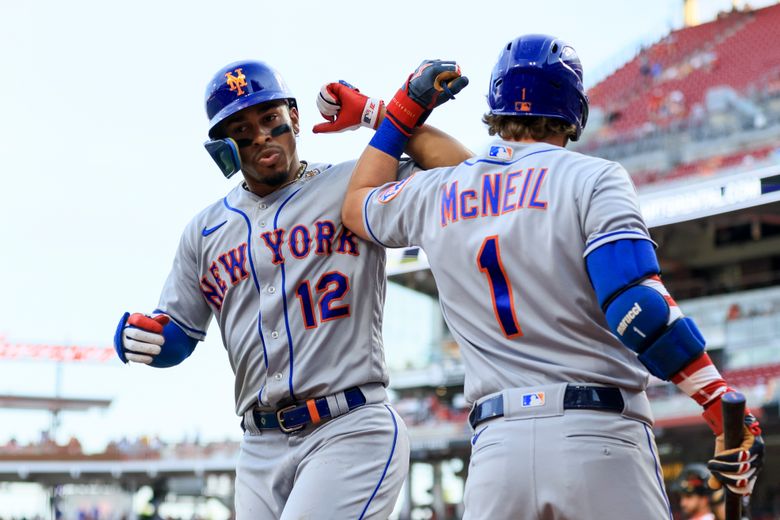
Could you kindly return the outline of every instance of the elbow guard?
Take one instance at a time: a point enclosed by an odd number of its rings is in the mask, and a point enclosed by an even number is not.
[[[607,307],[606,313],[607,321],[612,331],[624,345],[637,353],[639,359],[647,368],[651,374],[664,380],[668,380],[704,352],[705,341],[692,319],[682,316],[679,310],[673,311],[662,295],[652,288],[639,284],[617,295]]]
[[[694,322],[683,315],[656,275],[660,272],[652,244],[645,240],[618,240],[596,249],[586,259],[588,271],[597,296],[611,330],[623,344],[638,354],[639,359],[654,376],[667,380],[704,352],[705,341]]]
[[[192,354],[197,344],[197,340],[187,335],[181,327],[172,320],[164,327],[162,333],[165,339],[160,352],[153,360],[150,364],[150,366],[161,368],[167,368],[179,364]]]

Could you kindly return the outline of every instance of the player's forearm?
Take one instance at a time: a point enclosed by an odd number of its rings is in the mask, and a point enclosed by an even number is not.
[[[424,169],[450,166],[454,166],[473,156],[472,152],[461,143],[446,133],[432,126],[424,125],[413,133],[404,150],[412,159]]]
[[[398,164],[397,159],[369,145],[359,159],[353,172],[347,191],[342,209],[342,219],[344,226],[352,231],[362,238],[368,239],[369,237],[363,223],[363,206],[365,199],[374,188],[396,180]]]

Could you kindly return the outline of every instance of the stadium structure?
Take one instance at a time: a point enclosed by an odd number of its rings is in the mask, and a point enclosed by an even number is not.
[[[715,20],[673,31],[641,49],[632,59],[590,89],[591,115],[586,131],[574,150],[621,162],[630,172],[639,193],[642,210],[657,246],[665,283],[686,314],[694,318],[706,336],[708,352],[728,381],[747,395],[752,410],[761,420],[769,456],[750,502],[748,513],[754,520],[780,518],[780,459],[772,455],[780,444],[780,122],[780,47],[772,44],[780,26],[780,4],[760,9],[736,9],[719,14]],[[33,482],[46,489],[51,503],[51,518],[78,518],[83,504],[92,504],[93,518],[155,517],[169,504],[187,502],[193,512],[213,500],[225,505],[213,518],[229,518],[237,443],[165,446],[146,441],[109,444],[104,453],[84,455],[77,445],[0,446],[0,482]],[[427,365],[391,373],[394,402],[409,427],[412,443],[412,470],[395,517],[402,519],[458,519],[462,513],[462,484],[467,472],[470,434],[463,394],[463,369],[457,348],[442,321],[434,326],[439,333],[427,352]],[[665,481],[670,485],[686,463],[705,462],[712,453],[712,436],[694,402],[670,384],[654,379],[648,391],[656,420],[655,428]],[[389,279],[435,302],[437,292],[423,252],[413,248],[388,252]],[[109,401],[33,400],[7,397],[0,406],[23,406],[57,410],[110,406]],[[128,498],[146,486],[152,511],[136,511]]]

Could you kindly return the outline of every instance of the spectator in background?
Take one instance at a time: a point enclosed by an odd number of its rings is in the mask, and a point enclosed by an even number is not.
[[[687,520],[715,520],[715,517],[710,506],[710,497],[712,492],[707,483],[710,475],[705,465],[701,464],[691,464],[683,468],[676,490],[680,495],[680,507]]]
[[[662,74],[663,70],[663,69],[660,63],[656,62],[651,65],[651,70],[650,74],[653,79],[657,78]]]
[[[645,51],[643,48],[641,52],[640,63],[640,74],[646,77],[651,75],[651,68],[648,57],[645,53]]]
[[[82,447],[80,441],[75,437],[71,436],[65,448],[66,453],[70,455],[78,455],[82,454]]]
[[[730,305],[728,310],[726,320],[730,321],[738,319],[742,317],[742,312],[740,307],[738,303],[734,303]]]

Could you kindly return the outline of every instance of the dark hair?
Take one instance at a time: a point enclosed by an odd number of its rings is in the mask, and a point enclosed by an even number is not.
[[[532,139],[536,141],[540,141],[552,136],[561,135],[571,138],[576,136],[576,127],[562,119],[540,116],[519,116],[497,115],[486,113],[482,120],[488,127],[489,135],[498,135],[502,138],[511,140]]]

